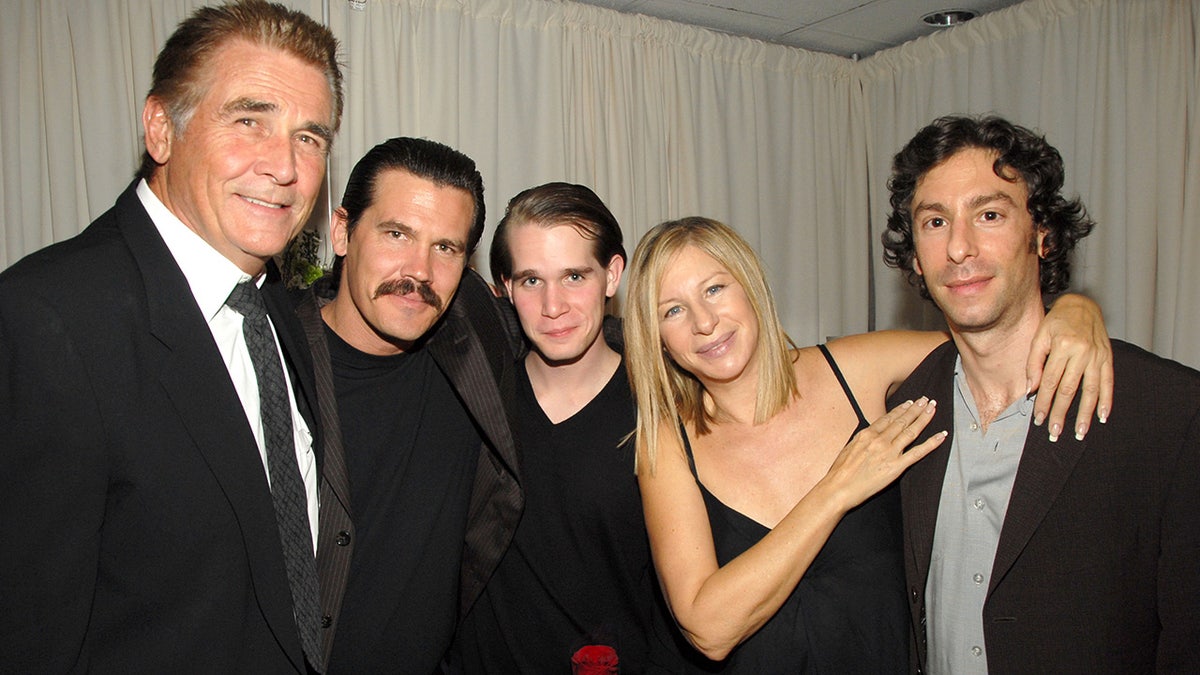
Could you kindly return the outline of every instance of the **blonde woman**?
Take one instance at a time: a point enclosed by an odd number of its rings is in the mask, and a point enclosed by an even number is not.
[[[908,613],[904,588],[897,476],[942,442],[943,433],[903,453],[929,421],[937,402],[917,399],[888,412],[883,407],[889,389],[899,384],[946,335],[940,333],[882,332],[843,338],[819,347],[796,349],[782,330],[757,255],[733,230],[714,220],[691,218],[659,224],[642,239],[632,259],[626,323],[626,354],[637,405],[637,472],[654,562],[671,611],[685,637],[722,672],[760,673],[797,672],[907,672]],[[1090,338],[1099,318],[1090,300],[1073,298],[1054,314],[1072,315],[1089,340],[1073,339],[1065,369],[1072,392],[1083,362],[1096,381],[1112,358],[1105,339],[1096,347]],[[1084,396],[1082,417],[1088,420],[1101,392]]]

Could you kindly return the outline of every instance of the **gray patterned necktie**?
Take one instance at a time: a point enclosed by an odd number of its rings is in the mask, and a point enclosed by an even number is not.
[[[319,623],[318,586],[305,491],[298,467],[289,400],[278,353],[261,295],[253,281],[244,281],[235,287],[225,304],[243,316],[243,331],[258,383],[262,421],[272,496],[301,644],[311,666],[319,672],[323,670]]]

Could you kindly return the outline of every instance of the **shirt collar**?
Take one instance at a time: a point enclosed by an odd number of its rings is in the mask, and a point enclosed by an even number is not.
[[[964,403],[972,418],[978,423],[980,416],[976,407],[975,401],[966,378],[960,353],[956,358],[954,368],[954,378],[957,396],[960,402]],[[1034,407],[1035,393],[1031,393],[1021,396],[1015,401],[992,422],[994,422],[1014,414],[1019,414],[1026,417],[1031,416]]]
[[[176,215],[169,211],[143,178],[136,187],[136,193],[174,259],[186,278],[193,295],[206,321],[211,321],[222,308],[236,284],[252,278],[181,221]],[[255,281],[260,287],[265,277],[261,273]]]

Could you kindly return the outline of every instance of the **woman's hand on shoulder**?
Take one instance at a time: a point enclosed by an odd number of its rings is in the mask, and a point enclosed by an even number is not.
[[[916,401],[908,401],[894,408],[855,436],[842,450],[821,482],[831,491],[844,511],[854,508],[896,480],[905,470],[940,446],[947,436],[945,431],[935,433],[923,442],[907,450],[933,418],[937,403],[923,398]]]
[[[1093,412],[1103,424],[1111,411],[1113,399],[1113,362],[1111,344],[1099,306],[1089,298],[1075,294],[1065,294],[1057,300],[1041,323],[1032,343],[1026,367],[1029,391],[1038,391],[1034,408],[1034,425],[1048,421],[1051,440],[1056,440],[1064,429],[1067,414],[1072,402],[1078,394],[1079,403],[1074,429],[1075,436],[1081,441],[1089,429]]]

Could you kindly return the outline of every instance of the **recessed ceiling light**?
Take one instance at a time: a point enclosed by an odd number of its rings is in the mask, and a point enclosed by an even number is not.
[[[957,25],[967,21],[977,16],[974,12],[967,10],[942,10],[927,14],[922,17],[922,21],[930,26],[939,27],[948,27]]]

